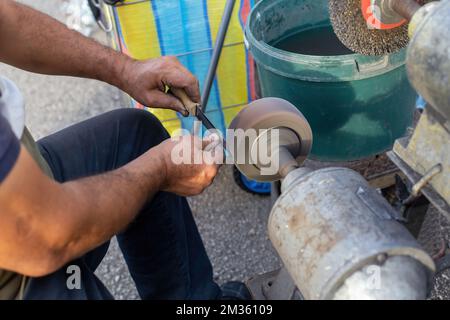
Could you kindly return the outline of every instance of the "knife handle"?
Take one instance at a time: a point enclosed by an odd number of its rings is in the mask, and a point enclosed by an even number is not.
[[[189,113],[192,116],[196,116],[197,112],[197,107],[199,107],[199,104],[192,101],[187,94],[184,89],[174,88],[170,88],[168,92],[172,94],[180,100],[183,104],[185,108]]]

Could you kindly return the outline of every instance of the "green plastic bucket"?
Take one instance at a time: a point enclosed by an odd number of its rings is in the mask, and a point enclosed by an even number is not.
[[[404,135],[408,127],[412,126],[416,95],[408,81],[405,68],[406,49],[392,55],[371,57],[354,54],[327,56],[299,54],[281,50],[271,45],[299,32],[330,26],[327,0],[262,0],[253,9],[249,16],[246,27],[246,44],[256,62],[263,97],[278,97],[286,99],[298,107],[310,123],[314,133],[314,141],[311,158],[324,161],[344,161],[357,160],[381,153],[391,148],[395,140]]]

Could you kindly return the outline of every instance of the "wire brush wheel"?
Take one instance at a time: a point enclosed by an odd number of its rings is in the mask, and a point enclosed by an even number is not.
[[[387,29],[380,29],[370,28],[363,14],[362,10],[363,4],[368,0],[329,0],[329,9],[331,22],[335,33],[342,43],[347,47],[353,51],[365,55],[383,55],[397,52],[408,45],[409,40],[408,35],[408,26],[406,23],[395,28]],[[421,5],[436,0],[415,0]]]

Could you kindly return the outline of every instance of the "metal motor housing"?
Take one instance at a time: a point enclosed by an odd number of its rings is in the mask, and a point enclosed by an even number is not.
[[[272,209],[269,221],[269,235],[272,242],[297,286],[306,299],[362,298],[369,299],[422,299],[426,297],[429,278],[434,269],[434,262],[413,237],[397,220],[401,219],[397,213],[377,191],[371,188],[361,175],[352,170],[344,168],[330,168],[313,171],[303,168],[290,172],[282,184],[282,193]],[[379,267],[380,286],[372,288],[365,285],[368,279],[366,270],[371,266]]]
[[[407,60],[407,64],[408,76],[415,89],[430,103],[432,108],[439,112],[446,122],[450,120],[450,89],[449,85],[450,63],[450,33],[448,32],[450,24],[450,0],[433,2],[422,8],[413,18],[410,25],[410,33],[412,37],[411,41],[408,47]]]

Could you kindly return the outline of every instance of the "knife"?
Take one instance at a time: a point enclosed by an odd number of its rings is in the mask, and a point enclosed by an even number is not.
[[[168,93],[173,95],[179,99],[183,104],[186,110],[188,111],[189,115],[196,117],[205,127],[206,129],[210,130],[214,130],[218,131],[203,111],[201,105],[192,101],[187,94],[183,89],[174,88],[170,88]],[[226,143],[224,138],[222,138],[223,142],[223,147],[226,151]]]

